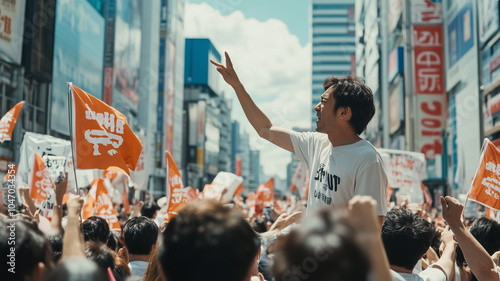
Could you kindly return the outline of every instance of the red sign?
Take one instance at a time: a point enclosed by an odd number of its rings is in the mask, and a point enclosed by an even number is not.
[[[443,38],[443,33],[442,26],[438,25],[425,25],[421,26],[413,26],[414,61],[415,69],[415,94],[444,94],[445,90],[444,71]]]

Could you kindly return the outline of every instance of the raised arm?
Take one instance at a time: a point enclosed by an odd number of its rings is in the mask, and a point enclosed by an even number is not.
[[[67,203],[67,208],[68,212],[67,217],[67,224],[65,234],[64,232],[62,259],[64,260],[70,258],[86,258],[83,239],[82,233],[80,231],[79,221],[79,217],[83,204],[83,199],[79,196],[71,195]]]
[[[460,218],[461,218],[464,207],[456,198],[446,196],[446,198],[440,197],[443,210],[443,218],[444,218],[455,235],[457,241],[463,253],[468,266],[479,281],[488,280],[492,281],[496,280],[500,280],[493,260],[488,253],[469,231],[465,227]]]
[[[226,51],[225,53],[226,66],[223,65],[211,60],[211,63],[217,66],[217,71],[221,74],[223,78],[235,91],[238,99],[248,120],[260,136],[276,145],[293,153],[294,149],[290,137],[290,131],[286,129],[274,126],[268,118],[254,102],[240,81],[235,71],[230,58]]]

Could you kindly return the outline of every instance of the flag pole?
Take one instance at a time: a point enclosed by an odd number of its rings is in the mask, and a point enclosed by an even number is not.
[[[69,119],[68,117],[69,123],[70,138],[71,148],[71,152],[73,161],[72,166],[73,166],[75,185],[74,190],[77,195],[79,195],[76,171],[76,164],[74,154],[73,132],[72,123],[72,119],[71,94],[71,90],[72,82],[67,82],[68,88],[68,111]]]

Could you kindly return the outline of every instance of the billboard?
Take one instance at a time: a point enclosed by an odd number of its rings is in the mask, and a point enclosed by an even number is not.
[[[6,0],[0,2],[0,57],[5,60],[17,64],[21,64],[21,59],[23,42],[24,22],[26,2],[25,0],[4,1]]]
[[[136,123],[134,116],[138,111],[139,91],[139,75],[141,42],[141,8],[140,1],[136,0],[116,0],[114,55],[114,82],[112,102],[113,107],[114,107],[126,116],[133,129]]]
[[[53,76],[51,108],[51,129],[62,134],[69,135],[68,98],[68,88],[66,83],[70,82],[98,98],[102,100],[103,80],[104,34],[104,18],[86,1],[79,1],[75,2],[67,0],[57,1],[56,12],[54,43],[53,72]]]
[[[441,23],[443,18],[442,9],[442,0],[411,0],[412,16],[412,24],[432,24]]]
[[[498,31],[500,27],[499,18],[499,7],[498,0],[482,0],[478,2],[478,10],[479,8],[478,14],[481,15],[478,19],[479,25],[479,38],[481,47]]]

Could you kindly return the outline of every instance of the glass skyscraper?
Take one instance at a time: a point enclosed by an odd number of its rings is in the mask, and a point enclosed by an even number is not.
[[[312,77],[312,117],[311,128],[313,132],[316,127],[316,113],[314,109],[324,91],[323,86],[324,79],[332,75],[347,76],[355,73],[355,13],[354,4],[355,0],[312,0],[312,40],[313,44],[312,49],[313,54]]]

